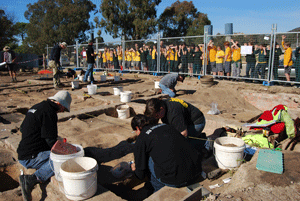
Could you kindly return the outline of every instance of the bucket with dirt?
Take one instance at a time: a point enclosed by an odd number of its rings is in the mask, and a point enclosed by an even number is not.
[[[132,92],[130,91],[123,91],[125,92],[120,92],[120,101],[125,103],[130,102],[131,102],[132,94]]]
[[[114,95],[120,95],[120,92],[123,92],[123,87],[115,87],[113,88],[114,92]]]
[[[118,106],[116,110],[117,110],[118,116],[118,118],[122,119],[126,119],[130,117],[130,109],[128,105],[120,105],[122,106]]]
[[[214,146],[215,158],[218,164],[219,168],[224,169],[231,169],[239,166],[242,162],[244,155],[245,144],[243,140],[239,138],[231,137],[219,137],[221,138],[217,138],[214,142]]]
[[[159,85],[159,81],[155,81],[155,89],[159,89],[160,88]]]
[[[106,75],[101,75],[100,78],[101,81],[106,81]]]
[[[96,94],[97,90],[97,85],[90,84],[92,85],[87,85],[88,93],[89,95],[93,95]]]
[[[62,179],[64,188],[64,192],[67,198],[71,200],[82,200],[87,199],[91,197],[96,193],[97,189],[97,175],[98,165],[96,160],[92,158],[88,157],[79,157],[71,159],[66,161],[61,165],[60,172]]]
[[[53,164],[53,171],[55,174],[55,176],[58,181],[62,181],[61,175],[60,174],[60,170],[61,164],[70,159],[78,157],[83,157],[84,155],[84,151],[82,147],[82,146],[74,144],[72,145],[76,146],[77,153],[71,154],[66,155],[56,154],[52,152],[50,154],[50,159],[52,160]]]
[[[79,87],[79,81],[72,81],[71,85],[72,83],[72,89],[78,89]]]

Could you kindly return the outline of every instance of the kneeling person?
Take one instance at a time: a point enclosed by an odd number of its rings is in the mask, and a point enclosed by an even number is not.
[[[47,181],[54,173],[51,166],[52,162],[50,159],[50,150],[57,140],[58,134],[57,124],[58,120],[57,113],[66,111],[70,112],[70,106],[72,99],[68,91],[60,91],[52,97],[49,97],[48,100],[44,101],[35,105],[29,109],[24,120],[20,126],[20,130],[23,135],[17,150],[19,162],[22,165],[26,168],[32,168],[37,170],[33,175],[20,175],[20,184],[24,200],[31,200],[31,194],[32,190],[37,183],[41,183]]]
[[[175,73],[171,73],[166,75],[160,80],[159,85],[162,90],[162,94],[167,94],[171,97],[175,97],[176,93],[175,87],[177,83],[177,81],[179,81],[183,82],[185,78],[186,77],[182,74]]]
[[[162,188],[163,186],[178,187],[189,185],[196,179],[198,179],[202,172],[201,163],[201,156],[189,143],[186,138],[181,135],[174,127],[164,124],[157,124],[155,119],[142,115],[136,115],[132,120],[131,125],[133,130],[136,131],[137,138],[134,150],[134,156],[135,162],[131,166],[135,174],[139,179],[143,179],[148,171],[150,171],[151,175],[150,181],[153,187],[155,192]]]

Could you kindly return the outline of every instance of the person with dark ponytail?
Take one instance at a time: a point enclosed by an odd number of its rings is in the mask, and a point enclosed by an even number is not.
[[[199,179],[202,172],[201,163],[201,157],[198,151],[192,147],[184,136],[171,125],[162,124],[158,124],[157,119],[140,114],[138,114],[133,118],[131,123],[132,129],[136,132],[137,136],[134,151],[134,158],[135,162],[130,166],[137,178],[142,180],[150,171],[149,179],[150,177],[150,182],[155,192],[165,186],[176,187],[180,187],[192,184],[197,179]]]

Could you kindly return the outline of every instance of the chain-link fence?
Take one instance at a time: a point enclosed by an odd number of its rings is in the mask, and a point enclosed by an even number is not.
[[[94,48],[96,56],[95,61],[95,67],[101,70],[129,72],[141,72],[154,74],[161,73],[179,72],[189,76],[200,77],[204,75],[212,75],[216,78],[251,82],[278,83],[292,83],[297,86],[300,85],[300,72],[299,33],[277,33],[274,24],[269,34],[250,34],[210,35],[182,37],[160,38],[159,33],[157,38],[144,40],[136,40],[99,43],[96,41]],[[77,44],[71,45],[66,49],[62,51],[61,66],[65,66],[87,68],[86,52],[87,44]],[[50,54],[52,48],[47,48],[48,54]],[[284,41],[284,45],[282,47],[282,41]]]

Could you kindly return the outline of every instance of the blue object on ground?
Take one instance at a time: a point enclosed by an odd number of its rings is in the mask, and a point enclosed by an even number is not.
[[[84,70],[81,68],[74,68],[73,70],[77,71],[78,70]]]
[[[260,149],[259,152],[257,160],[256,168],[259,170],[264,170],[262,171],[270,172],[280,174],[284,173],[283,172],[283,155],[281,151],[276,151],[264,149]]]
[[[198,77],[199,81],[201,77],[201,76],[200,74]]]

